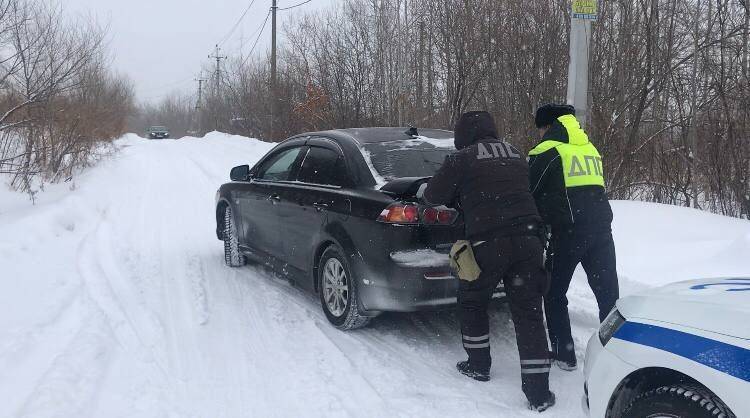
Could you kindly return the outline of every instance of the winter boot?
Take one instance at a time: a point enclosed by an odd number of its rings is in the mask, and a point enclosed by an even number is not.
[[[558,358],[557,353],[550,351],[550,357],[553,361],[555,365],[559,368],[564,371],[573,371],[577,370],[577,361],[575,357],[571,359],[566,359]]]
[[[551,407],[555,405],[556,399],[554,393],[550,391],[547,400],[539,403],[534,403],[528,402],[528,408],[533,411],[539,412],[543,412]]]
[[[475,368],[470,365],[469,361],[461,361],[456,364],[456,367],[459,372],[465,375],[478,381],[486,382],[490,380],[489,369],[484,370]]]
[[[556,363],[557,367],[564,371],[573,371],[577,370],[577,363],[575,360],[571,362],[559,360],[555,360],[555,365]]]

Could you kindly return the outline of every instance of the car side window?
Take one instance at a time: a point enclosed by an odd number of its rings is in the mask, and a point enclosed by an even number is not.
[[[345,163],[341,155],[329,149],[317,147],[311,147],[304,159],[298,177],[298,181],[307,183],[323,185],[344,186],[346,182],[347,175]]]
[[[285,181],[289,180],[297,159],[303,147],[297,147],[282,151],[265,162],[258,172],[257,178],[261,180],[272,181]]]

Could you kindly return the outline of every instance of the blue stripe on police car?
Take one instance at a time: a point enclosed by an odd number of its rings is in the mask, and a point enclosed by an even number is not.
[[[617,339],[655,348],[680,356],[750,383],[750,350],[723,342],[675,330],[657,326],[628,321],[623,324],[613,337]]]

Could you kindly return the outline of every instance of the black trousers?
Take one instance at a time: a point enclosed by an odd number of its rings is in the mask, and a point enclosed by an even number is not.
[[[552,246],[554,250],[552,278],[549,291],[544,300],[545,311],[550,341],[555,359],[571,362],[575,362],[575,348],[571,332],[567,294],[574,271],[580,262],[587,274],[588,282],[598,303],[600,321],[603,321],[614,306],[619,294],[615,247],[609,227],[598,230],[581,231],[574,228],[552,228]]]
[[[522,389],[531,403],[538,404],[549,398],[549,376],[550,362],[543,315],[543,296],[547,290],[549,283],[548,275],[543,266],[543,250],[541,240],[535,236],[513,236],[511,237],[498,237],[474,247],[475,257],[482,271],[478,280],[471,282],[460,280],[458,298],[463,345],[468,355],[471,366],[478,369],[489,371],[491,364],[488,312],[487,308],[496,287],[502,279],[509,302],[512,319],[514,323],[521,366]]]

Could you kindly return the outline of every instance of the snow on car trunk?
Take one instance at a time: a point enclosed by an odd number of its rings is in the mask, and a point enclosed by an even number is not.
[[[464,357],[453,312],[382,315],[368,328],[349,334],[329,326],[315,297],[297,289],[255,265],[235,270],[223,266],[222,246],[214,234],[214,194],[233,166],[257,161],[273,144],[215,133],[202,138],[150,142],[131,135],[119,141],[120,152],[69,183],[47,187],[34,207],[21,195],[0,189],[0,338],[0,416],[228,416],[507,416],[539,416],[525,410],[513,330],[506,305],[491,310],[493,381],[482,385],[457,374],[453,364]],[[623,293],[699,276],[747,275],[750,271],[750,228],[749,223],[682,208],[631,202],[614,202],[616,240]],[[595,304],[580,269],[571,290],[571,313],[579,354],[597,324]],[[552,370],[551,384],[559,402],[545,417],[580,417],[583,374]],[[432,258],[420,253],[402,255],[413,261]]]

